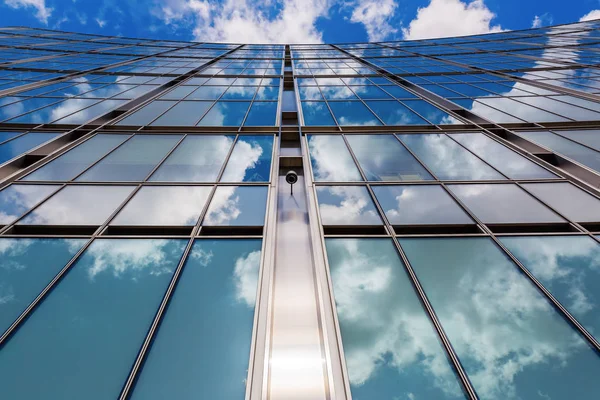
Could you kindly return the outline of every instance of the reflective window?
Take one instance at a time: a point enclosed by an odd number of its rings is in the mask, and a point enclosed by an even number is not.
[[[2,238],[0,244],[0,334],[4,332],[42,291],[83,245],[87,241],[83,239],[14,239]],[[43,258],[39,256],[43,253]]]
[[[600,130],[585,130],[583,131],[556,131],[556,133],[560,135],[590,147],[600,152]]]
[[[63,133],[51,133],[31,132],[4,143],[0,145],[0,163],[3,163],[23,154],[36,147],[61,135]]]
[[[270,179],[270,174],[273,145],[273,136],[247,136],[243,135],[238,137],[237,141],[221,179],[222,182],[268,182]]]
[[[17,224],[30,225],[102,225],[107,219],[135,188],[131,186],[122,186],[79,185],[75,186],[67,186],[30,213]]]
[[[328,103],[339,125],[343,126],[364,125],[381,125],[381,123],[375,116],[362,102],[356,101],[337,101]]]
[[[302,112],[304,121],[304,125],[309,126],[335,126],[336,124],[325,102],[307,101],[303,101],[301,104],[302,108]]]
[[[275,125],[276,122],[278,102],[254,102],[251,107],[244,123],[245,126],[268,126]]]
[[[7,225],[13,222],[28,211],[37,204],[60,188],[60,185],[23,185],[13,184],[0,191],[0,225]]]
[[[308,137],[308,145],[310,154],[313,176],[315,181],[336,181],[340,182],[355,181],[362,181],[361,175],[354,162],[341,136],[327,135],[312,135]]]
[[[187,240],[140,239],[106,239],[95,241],[3,347],[0,359],[0,374],[3,378],[2,388],[5,398],[101,399],[117,398],[121,390],[184,249]]]
[[[206,102],[198,101],[200,102],[183,101],[174,106],[156,120],[149,125],[156,126],[194,126],[201,118],[211,105],[213,102]]]
[[[517,186],[512,184],[468,184],[464,185],[448,185],[449,189],[480,219],[485,223],[492,224],[515,223],[550,223],[565,222],[562,218]]]
[[[395,101],[366,101],[366,103],[373,112],[375,112],[380,119],[387,125],[428,125],[429,123],[411,110],[399,102]]]
[[[389,222],[393,225],[417,225],[470,224],[474,223],[464,210],[438,185],[399,185],[387,186],[373,186],[373,190]]]
[[[600,336],[600,314],[597,310],[600,306],[600,245],[591,238],[584,236],[537,236],[533,237],[501,237],[501,241],[508,249],[569,311],[581,323],[598,339]]]
[[[188,135],[152,175],[149,180],[154,181],[181,182],[215,182],[233,142],[233,136],[193,135]]]
[[[164,112],[176,103],[175,101],[153,101],[139,110],[130,115],[117,123],[117,125],[131,125],[136,126],[149,124],[150,122],[158,117]]]
[[[499,143],[480,133],[463,133],[459,134],[453,134],[452,138],[456,140],[498,170],[507,176],[512,179],[529,179],[554,178],[556,176],[547,170],[530,161]]]
[[[425,163],[430,170],[440,179],[447,180],[475,180],[498,179],[505,179],[502,175],[486,164],[478,158],[445,135],[439,134],[400,134],[399,137],[418,158]]]
[[[532,193],[546,204],[553,208],[566,217],[577,222],[600,222],[600,200],[571,184],[566,182],[554,182],[548,183],[523,184],[524,188]]]
[[[64,154],[25,177],[23,180],[41,180],[64,181],[71,180],[89,166],[98,160],[129,137],[128,135],[99,134],[93,137]]]
[[[320,186],[316,187],[322,224],[327,225],[382,225],[383,223],[377,211],[369,193],[366,187],[362,186]]]
[[[431,238],[427,239],[400,239],[401,244],[450,341],[480,398],[485,399],[534,399],[546,396],[554,399],[583,398],[600,390],[600,382],[597,378],[600,368],[600,357],[568,323],[498,247],[488,238]]]
[[[200,121],[197,125],[200,126],[240,126],[242,123],[249,107],[250,102],[217,102]]]
[[[168,226],[183,225],[192,226],[196,224],[201,212],[212,189],[210,186],[147,186],[140,189],[110,224],[115,225],[161,225]]]
[[[261,226],[264,224],[267,195],[267,187],[263,186],[220,186],[216,190],[202,225],[211,226]]]
[[[177,286],[135,387],[132,399],[163,399],[168,398],[191,399],[200,397],[214,399],[244,399],[246,382],[261,254],[261,240],[197,240],[193,246]]]
[[[353,399],[393,399],[400,395],[407,399],[465,399],[452,367],[447,358],[432,324],[390,239],[325,239],[346,363]]]
[[[374,181],[413,180],[428,180],[433,179],[423,166],[415,159],[393,135],[347,135],[346,137],[367,179]]]
[[[182,137],[178,135],[141,135],[135,136],[122,146],[117,149],[76,179],[79,181],[97,181],[101,182],[110,181],[139,181],[144,180],[147,176],[169,151]]]

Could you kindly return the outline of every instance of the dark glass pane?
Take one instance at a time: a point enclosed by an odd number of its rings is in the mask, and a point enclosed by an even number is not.
[[[233,142],[233,137],[229,136],[224,136],[200,135],[196,136],[188,135],[150,178],[150,181],[185,182],[215,182]]]
[[[45,398],[60,399],[98,399],[117,398],[125,381],[183,251],[187,240],[139,239],[106,239],[95,241],[20,328],[3,346],[0,367],[3,395],[8,398],[39,399]]]
[[[202,224],[208,226],[262,226],[264,222],[268,188],[263,186],[220,186],[216,190]]]
[[[171,149],[181,139],[181,135],[137,135],[103,159],[82,175],[76,179],[79,181],[139,181],[144,180],[147,176]]]
[[[600,336],[600,315],[597,310],[600,298],[600,245],[591,238],[584,236],[537,236],[533,237],[502,237],[501,241],[508,249],[569,311],[573,315],[598,339]]]
[[[271,160],[272,156],[273,140],[273,136],[247,136],[239,136],[234,149],[230,157],[227,165],[221,178],[221,182],[268,182],[270,178]]]
[[[312,135],[308,137],[308,142],[313,176],[315,181],[331,181],[333,182],[362,181],[361,175],[352,158],[341,136],[327,135]]]
[[[600,357],[569,324],[531,282],[489,238],[430,238],[426,239],[400,239],[401,244],[477,393],[481,399],[533,399],[543,397],[540,393],[553,399],[586,398],[589,394],[600,392],[600,382],[597,378],[600,368]]]
[[[450,363],[447,358],[432,324],[417,295],[392,242],[388,239],[325,239],[346,363],[353,399],[465,399],[464,395]]]
[[[110,224],[115,225],[132,225],[136,226],[149,225],[162,225],[167,226],[186,225],[191,226],[195,225],[211,191],[212,186],[147,186],[140,189]]]
[[[95,136],[40,168],[31,174],[27,175],[23,180],[33,181],[38,180],[67,181],[72,179],[88,167],[124,141],[130,136],[125,135],[99,134]]]
[[[465,211],[438,185],[399,185],[387,186],[373,186],[373,190],[391,225],[432,225],[455,224],[470,224],[474,223]]]
[[[410,180],[428,180],[433,179],[423,166],[415,159],[393,135],[347,135],[346,137],[362,169],[368,180],[379,181]]]
[[[135,188],[131,186],[104,186],[79,185],[75,186],[67,186],[42,204],[17,224],[30,225],[102,225],[107,219]]]
[[[449,189],[480,219],[485,223],[546,223],[565,222],[562,218],[517,186],[512,184],[468,184],[464,185],[448,185]]]
[[[382,225],[383,223],[378,213],[366,187],[362,186],[316,186],[322,225],[348,225]]]
[[[60,188],[60,185],[23,185],[13,184],[0,191],[0,225],[6,225],[11,223],[28,211],[38,203],[51,194]]]
[[[474,180],[497,179],[506,179],[499,173],[483,162],[478,158],[445,135],[441,134],[403,134],[398,135],[401,139],[415,154],[439,179],[448,180]]]
[[[243,399],[246,391],[246,381],[251,342],[255,302],[260,265],[261,250],[261,240],[196,240],[161,325],[134,390],[132,399],[162,399],[166,398],[189,399],[203,398],[218,399]]]
[[[54,277],[67,263],[87,240],[83,239],[11,239],[5,238],[0,240],[0,334],[4,332],[41,292]]]

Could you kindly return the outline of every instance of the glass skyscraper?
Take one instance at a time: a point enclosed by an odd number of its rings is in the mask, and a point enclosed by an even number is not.
[[[600,399],[600,22],[592,21],[537,29],[443,39],[326,45],[259,45],[163,41],[90,35],[19,27],[0,28],[0,398],[11,399],[198,399],[253,400]],[[285,180],[290,171],[299,177],[294,185]]]

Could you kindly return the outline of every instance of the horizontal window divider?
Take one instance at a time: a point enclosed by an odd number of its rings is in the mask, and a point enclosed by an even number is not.
[[[474,223],[470,224],[451,224],[445,225],[441,224],[421,225],[392,225],[396,235],[402,235],[439,234],[478,234],[484,232]]]
[[[365,235],[371,236],[374,235],[382,235],[386,234],[386,230],[384,224],[380,225],[362,225],[364,226],[356,225],[347,226],[337,225],[323,225],[323,231],[325,235],[342,235],[346,234]]]
[[[201,226],[199,236],[221,236],[225,237],[238,236],[259,236],[263,234],[263,226]]]
[[[29,235],[33,236],[38,235],[93,235],[99,227],[99,225],[26,225],[13,225],[6,233],[10,234],[25,235]]]
[[[563,223],[536,223],[532,224],[524,223],[492,224],[486,224],[487,228],[494,233],[528,233],[561,232],[576,232],[578,231],[574,226],[567,222]]]

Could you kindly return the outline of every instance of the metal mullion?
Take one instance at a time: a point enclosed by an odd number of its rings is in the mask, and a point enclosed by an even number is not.
[[[567,310],[537,279],[504,245],[487,226],[475,214],[471,212],[455,194],[443,184],[442,185],[446,191],[468,214],[471,218],[477,222],[484,231],[489,234],[494,243],[507,255],[519,269],[523,273],[527,276],[532,283],[546,296],[546,299],[552,303],[556,311],[560,314],[583,336],[587,339],[590,345],[594,347],[596,351],[600,351],[600,344]]]

